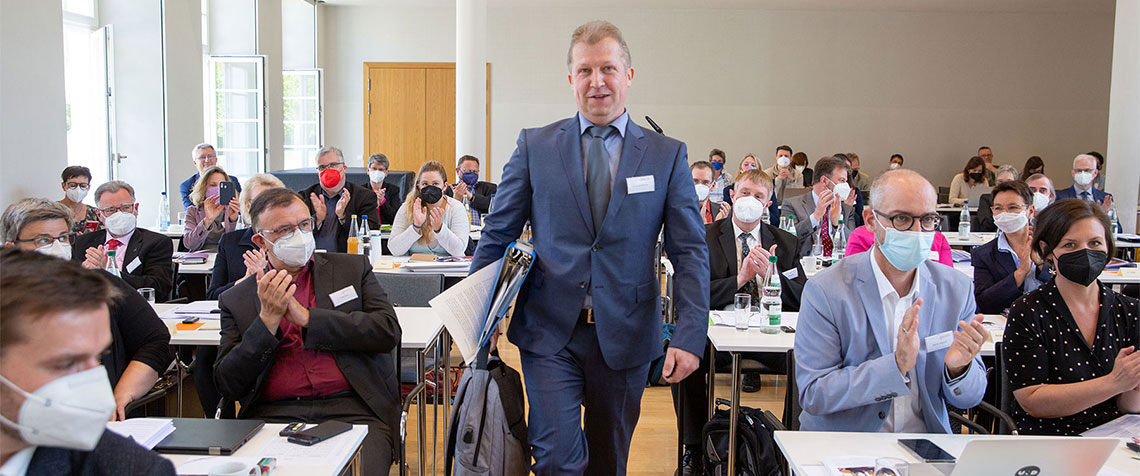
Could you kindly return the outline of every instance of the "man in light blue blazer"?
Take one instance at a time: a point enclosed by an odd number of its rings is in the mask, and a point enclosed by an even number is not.
[[[664,248],[675,268],[677,326],[666,353],[663,373],[671,384],[682,380],[698,366],[707,335],[709,288],[708,252],[684,143],[635,125],[625,108],[625,93],[633,78],[629,51],[617,27],[599,20],[579,27],[573,34],[568,55],[569,81],[577,101],[578,115],[520,133],[514,154],[506,165],[492,212],[487,218],[471,268],[473,272],[503,257],[505,247],[518,237],[529,220],[537,259],[518,295],[507,338],[519,347],[529,405],[529,436],[536,474],[625,474],[630,440],[640,412],[640,401],[651,361],[663,353],[658,277],[654,274],[655,244],[664,227]]]
[[[875,245],[870,252],[849,256],[808,281],[803,296],[795,345],[797,381],[802,412],[800,420],[802,430],[841,431],[946,433],[950,431],[946,403],[968,409],[980,403],[986,387],[985,369],[978,354],[987,334],[975,309],[971,280],[960,272],[927,259],[941,217],[936,210],[936,191],[919,173],[904,169],[885,172],[871,186],[870,207],[864,211],[864,220],[874,231]]]

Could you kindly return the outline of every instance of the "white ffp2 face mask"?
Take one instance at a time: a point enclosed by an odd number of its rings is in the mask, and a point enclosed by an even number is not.
[[[0,422],[19,430],[21,438],[30,445],[58,447],[86,451],[94,449],[104,431],[107,422],[115,410],[115,401],[106,370],[102,365],[87,370],[58,378],[29,393],[0,374],[0,382],[24,396],[16,423],[0,415]]]
[[[1084,187],[1088,187],[1092,182],[1095,175],[1091,172],[1080,172],[1074,175],[1074,180],[1079,186]]]
[[[1045,208],[1051,204],[1049,196],[1039,192],[1035,192],[1033,199],[1033,205],[1036,211],[1039,213],[1045,209]]]
[[[806,168],[806,166],[795,166],[795,170],[799,173],[802,173]]]
[[[72,256],[71,245],[62,243],[55,239],[51,245],[36,248],[36,251],[47,255],[68,260],[70,260]]]
[[[305,265],[309,260],[315,250],[315,239],[311,231],[308,232],[298,229],[289,235],[279,238],[276,242],[271,242],[272,248],[272,253],[285,264],[292,267],[300,267]]]
[[[136,214],[120,211],[105,218],[104,223],[106,228],[112,235],[121,236],[131,232],[135,229],[137,222],[137,218]]]
[[[779,167],[788,167],[790,164],[790,159],[786,156],[781,156],[777,159],[777,163]]]
[[[383,181],[386,176],[386,172],[378,170],[369,170],[368,175],[369,173],[369,178],[372,183],[383,183]]]
[[[86,189],[79,187],[69,188],[65,190],[65,194],[67,198],[74,202],[79,203],[85,198],[88,193],[88,189]]]
[[[696,184],[694,185],[698,200],[702,202],[708,198],[711,189],[708,185],[700,184]]]
[[[1006,212],[1000,213],[994,217],[994,223],[998,229],[1007,234],[1017,232],[1026,226],[1028,222],[1027,212],[1023,211],[1018,213],[1012,213]]]
[[[751,196],[744,196],[736,199],[733,204],[732,213],[742,222],[747,223],[751,223],[755,222],[761,218],[766,207],[762,202]]]
[[[846,182],[840,182],[835,185],[833,190],[836,195],[837,199],[841,201],[846,200],[850,194],[851,190],[850,185]]]

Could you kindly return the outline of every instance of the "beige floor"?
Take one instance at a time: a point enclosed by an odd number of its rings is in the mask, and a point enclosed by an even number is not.
[[[647,387],[642,400],[642,413],[633,438],[628,468],[628,475],[672,475],[676,467],[677,428],[669,387]],[[742,404],[750,407],[767,409],[780,416],[783,408],[784,376],[763,376],[763,388],[757,393],[742,393]],[[515,369],[521,369],[517,347],[500,342],[500,356]],[[416,451],[417,436],[415,431],[409,431],[408,442],[410,468],[408,474],[417,474],[418,462]],[[442,451],[445,429],[443,421],[447,419],[441,415],[438,428],[440,444],[436,453],[436,474],[444,475]],[[728,374],[717,374],[717,397],[727,397],[730,390],[730,379]],[[414,414],[409,416],[407,427],[414,430],[416,423]],[[399,475],[398,467],[394,465],[390,474]],[[430,409],[429,405],[428,434],[430,439]],[[427,457],[430,461],[430,446]],[[431,474],[430,464],[427,473]]]

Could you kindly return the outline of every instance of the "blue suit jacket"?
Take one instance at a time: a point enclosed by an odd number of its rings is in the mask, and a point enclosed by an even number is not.
[[[670,345],[702,356],[706,339],[709,304],[709,265],[705,234],[687,161],[685,144],[654,132],[647,132],[629,120],[608,209],[600,230],[595,231],[587,194],[578,115],[543,127],[521,130],[513,155],[504,170],[493,211],[487,218],[471,268],[473,272],[501,258],[507,245],[516,239],[529,219],[537,259],[518,295],[508,338],[525,351],[543,355],[555,354],[568,343],[589,290],[595,312],[598,340],[607,366],[618,371],[643,364],[663,354],[658,277],[654,274],[655,246],[660,231],[664,226],[665,250],[675,267],[677,326]],[[652,176],[653,190],[629,195],[626,178]]]
[[[899,371],[892,352],[882,305],[870,260],[873,252],[851,255],[809,280],[804,290],[795,342],[796,376],[803,413],[800,418],[801,430],[844,431],[879,431],[890,410],[893,397],[909,394],[909,390]],[[926,353],[925,337],[956,329],[958,321],[973,318],[975,306],[969,278],[955,269],[927,259],[919,266],[917,279],[922,280],[918,294],[924,301],[919,314],[918,333],[923,342],[916,360],[916,366],[923,416],[929,433],[946,433],[950,431],[946,402],[959,408],[972,408],[981,401],[986,387],[985,367],[977,356],[965,375],[953,384],[947,383],[944,374],[946,349]]]
[[[1022,286],[1018,286],[1013,273],[1017,268],[1013,258],[1010,254],[998,250],[997,244],[998,239],[996,238],[980,246],[974,248],[971,252],[971,262],[973,266],[974,291],[978,312],[989,314],[999,314],[1009,307],[1015,300],[1024,294]],[[1036,278],[1043,283],[1053,278],[1044,267],[1038,267]]]
[[[1074,185],[1068,188],[1056,190],[1056,200],[1071,198],[1080,198],[1076,186]],[[1094,187],[1091,191],[1094,200],[1098,202],[1104,201],[1107,196],[1111,196],[1112,194],[1099,190]]]

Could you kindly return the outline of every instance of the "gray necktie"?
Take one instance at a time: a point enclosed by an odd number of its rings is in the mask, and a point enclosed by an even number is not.
[[[599,231],[607,210],[611,193],[610,155],[604,144],[605,139],[617,131],[613,126],[589,126],[586,131],[591,137],[586,156],[586,184],[595,232]]]
[[[1091,201],[1090,191],[1083,191],[1081,194],[1081,198],[1086,201]]]
[[[743,268],[744,262],[750,251],[748,240],[750,234],[746,232],[742,232],[739,237],[741,252],[741,259],[740,257],[741,264],[740,268]],[[755,299],[759,299],[759,289],[755,279],[749,279],[740,290],[750,295]]]

